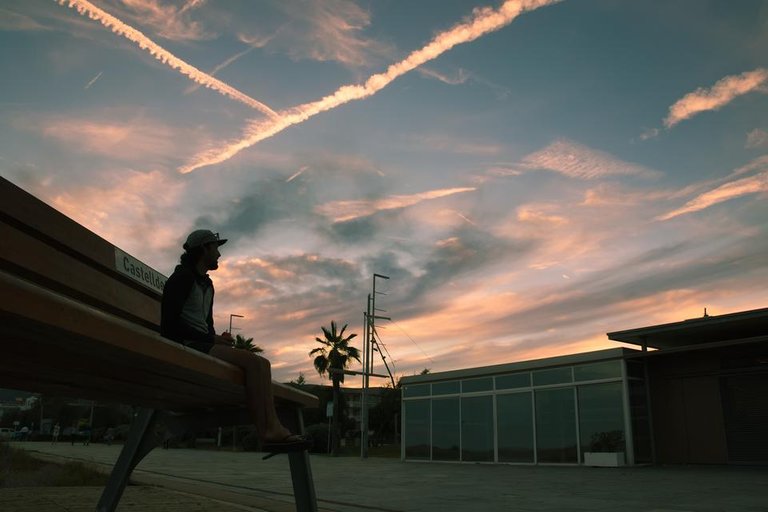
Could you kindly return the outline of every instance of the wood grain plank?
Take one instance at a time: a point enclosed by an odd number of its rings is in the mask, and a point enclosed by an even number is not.
[[[109,276],[103,271],[76,259],[5,223],[0,223],[0,259],[3,263],[3,268],[10,269],[37,283],[79,300],[114,313],[133,321],[142,321],[145,326],[154,326],[159,330],[160,314],[160,297],[156,295],[149,295]]]

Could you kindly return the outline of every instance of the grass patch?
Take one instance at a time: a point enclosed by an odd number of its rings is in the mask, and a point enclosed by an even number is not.
[[[105,486],[108,476],[80,462],[74,461],[58,463],[37,459],[24,450],[14,449],[6,443],[0,443],[0,487],[40,487],[63,486]]]

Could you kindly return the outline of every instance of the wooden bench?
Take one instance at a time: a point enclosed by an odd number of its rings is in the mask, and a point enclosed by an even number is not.
[[[156,426],[164,424],[168,433],[177,436],[223,426],[253,424],[245,407],[244,374],[238,367],[167,340],[158,334],[161,291],[165,277],[8,181],[0,177],[0,387],[121,403],[142,407],[132,422],[129,436],[97,506],[98,511],[114,511],[132,470],[146,454],[163,441],[156,433]],[[318,407],[317,397],[280,383],[272,383],[280,420],[293,432],[303,432],[302,407]],[[297,510],[317,511],[316,498],[307,451],[288,454]]]

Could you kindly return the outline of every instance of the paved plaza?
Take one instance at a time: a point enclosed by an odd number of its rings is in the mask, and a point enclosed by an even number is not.
[[[689,466],[612,468],[415,463],[389,459],[334,458],[323,456],[312,456],[312,467],[320,508],[339,512],[414,511],[528,511],[715,512],[768,512],[768,467]],[[287,457],[276,457],[264,462],[258,453],[181,449],[156,449],[141,462],[134,474],[134,480],[182,496],[211,500],[208,506],[202,500],[196,510],[231,510],[263,510],[273,512],[286,512],[293,509],[292,491]],[[82,460],[106,466],[115,462],[121,446],[33,443],[13,443],[18,447],[38,452],[42,456]],[[138,505],[125,506],[118,510],[152,510]],[[36,512],[71,510],[67,508],[36,508]],[[0,489],[0,505],[6,496],[15,489]],[[133,499],[140,487],[132,487],[127,498]],[[67,496],[58,496],[59,503],[64,503]]]

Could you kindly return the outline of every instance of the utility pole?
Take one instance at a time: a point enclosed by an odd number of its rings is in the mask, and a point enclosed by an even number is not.
[[[232,319],[233,317],[244,318],[244,316],[243,315],[235,314],[230,314],[229,317],[229,332],[231,336],[232,332]]]
[[[373,371],[373,346],[375,342],[375,319],[382,319],[391,320],[391,318],[377,315],[376,312],[385,310],[378,310],[375,306],[377,294],[383,294],[385,293],[376,291],[376,279],[391,279],[387,276],[374,273],[372,283],[372,293],[368,295],[367,306],[367,310],[365,314],[365,324],[363,373],[362,378],[363,382],[361,404],[361,458],[367,458],[368,454],[368,434],[369,426],[368,399],[369,379]]]

